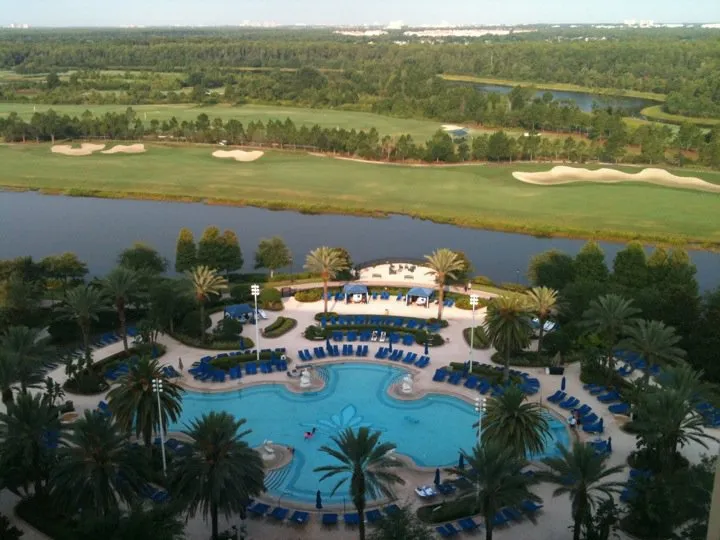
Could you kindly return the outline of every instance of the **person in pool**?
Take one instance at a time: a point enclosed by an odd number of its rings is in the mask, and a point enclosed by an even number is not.
[[[316,432],[316,427],[313,427],[311,432],[305,432],[304,439],[307,440],[308,440],[312,438]]]

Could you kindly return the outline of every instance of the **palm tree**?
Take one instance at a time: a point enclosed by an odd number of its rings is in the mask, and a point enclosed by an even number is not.
[[[607,456],[597,455],[592,447],[586,445],[579,441],[575,441],[571,450],[560,444],[556,445],[561,456],[542,459],[543,463],[551,469],[547,472],[538,473],[538,478],[558,485],[553,494],[555,496],[568,494],[571,500],[571,510],[574,527],[573,540],[579,540],[582,528],[590,517],[593,509],[600,501],[601,497],[611,498],[614,493],[618,493],[625,484],[607,479],[611,476],[620,473],[624,466],[606,467]]]
[[[13,391],[15,389],[13,385],[17,382],[17,374],[16,365],[12,358],[0,348],[0,389],[2,393],[2,400],[3,404],[7,405],[13,401],[14,397]]]
[[[530,313],[524,297],[519,295],[499,296],[492,299],[488,304],[485,325],[488,336],[495,349],[503,355],[505,360],[504,380],[509,382],[509,365],[511,354],[520,351],[529,345],[532,332]]]
[[[632,306],[632,301],[615,294],[608,294],[591,301],[588,308],[583,314],[582,324],[601,338],[605,346],[606,362],[610,376],[614,370],[614,352],[627,326],[640,311],[640,310]]]
[[[142,439],[148,450],[151,444],[153,431],[166,430],[169,422],[176,422],[181,412],[182,389],[168,378],[161,370],[158,360],[144,357],[130,367],[128,373],[121,378],[108,394],[108,404],[119,426],[128,432],[134,431],[136,436]],[[159,379],[162,383],[162,391],[160,397],[161,419],[158,415],[157,397],[153,391],[152,384],[153,379]]]
[[[308,272],[320,274],[323,284],[324,313],[327,313],[328,281],[335,278],[338,273],[348,269],[346,261],[338,250],[324,246],[314,249],[308,253],[304,267]]]
[[[148,474],[148,464],[134,447],[128,444],[125,437],[114,423],[107,417],[87,410],[84,415],[73,423],[70,431],[63,437],[66,445],[58,451],[59,459],[53,471],[51,479],[52,493],[70,515],[81,511],[84,517],[88,514],[102,516],[116,511],[121,503],[128,504],[136,500]]]
[[[26,393],[18,396],[14,403],[9,403],[7,413],[0,413],[0,431],[3,435],[3,458],[5,479],[10,478],[27,492],[29,484],[33,485],[35,495],[42,496],[53,462],[54,440],[60,436],[63,428],[59,420],[56,409],[50,406],[40,394],[33,395]]]
[[[243,519],[249,500],[264,491],[264,470],[261,456],[242,439],[251,430],[239,431],[246,419],[237,420],[227,412],[217,412],[213,411],[192,422],[184,432],[191,440],[188,453],[178,458],[174,464],[171,480],[172,491],[187,507],[189,516],[194,516],[199,510],[205,518],[210,514],[212,529],[212,540],[218,539],[218,514],[221,510],[225,516],[238,512]]]
[[[372,432],[366,427],[360,427],[356,433],[349,427],[337,436],[330,437],[336,447],[321,446],[320,450],[339,461],[341,465],[329,465],[316,468],[314,472],[325,472],[320,481],[339,475],[345,476],[338,481],[332,491],[333,494],[350,479],[350,494],[359,515],[359,539],[365,540],[365,517],[366,495],[376,499],[381,494],[389,498],[393,498],[392,485],[406,483],[403,479],[389,469],[400,467],[401,463],[389,455],[397,446],[392,443],[380,443],[379,439],[382,434],[378,431]]]
[[[525,393],[515,386],[507,387],[502,395],[489,399],[483,421],[483,429],[482,438],[484,442],[496,441],[508,451],[519,457],[525,457],[529,454],[540,454],[544,449],[546,440],[550,435],[549,425],[542,406],[537,403],[527,402]]]
[[[116,311],[118,315],[120,334],[123,340],[124,350],[128,350],[126,326],[126,306],[130,299],[130,295],[136,292],[140,284],[140,277],[138,273],[123,267],[117,267],[108,274],[102,283],[104,289],[107,294],[112,300]]]
[[[686,354],[684,350],[676,346],[681,339],[675,332],[674,327],[667,326],[661,321],[640,319],[628,324],[625,329],[627,338],[621,342],[620,346],[638,354],[644,359],[647,365],[644,374],[644,381],[648,383],[650,376],[650,368],[655,364],[666,364],[675,365],[681,362]]]
[[[44,381],[45,368],[50,364],[54,350],[39,340],[39,331],[23,326],[14,326],[9,328],[0,340],[0,347],[3,351],[6,361],[11,366],[22,393],[26,393],[28,388],[39,388]]]
[[[217,271],[207,266],[198,266],[193,268],[189,275],[194,291],[195,297],[199,305],[200,317],[200,335],[203,342],[206,338],[205,329],[205,303],[210,296],[219,295],[228,288],[228,280],[217,274]]]
[[[82,333],[85,355],[86,364],[89,366],[91,362],[90,347],[90,342],[91,326],[93,321],[97,321],[100,313],[107,310],[106,299],[102,291],[94,286],[88,285],[81,285],[67,291],[65,297],[62,309],[67,317],[76,321]]]
[[[526,459],[510,452],[500,443],[494,440],[488,440],[485,444],[475,446],[470,454],[463,452],[467,467],[462,469],[454,468],[449,471],[466,479],[476,486],[476,493],[468,496],[476,498],[476,511],[484,517],[486,532],[486,540],[492,540],[494,527],[492,518],[504,507],[516,507],[526,500],[540,502],[540,498],[530,491],[530,487],[537,482],[536,477],[523,474],[523,470],[529,464]]]
[[[539,321],[538,348],[537,355],[539,361],[542,350],[542,345],[545,331],[544,326],[547,320],[558,313],[559,307],[558,295],[557,291],[551,288],[545,286],[532,288],[527,294],[527,301],[530,311],[536,315]]]
[[[456,279],[456,272],[464,270],[464,263],[457,253],[446,248],[442,248],[435,251],[430,255],[424,255],[427,261],[427,265],[431,270],[426,275],[434,275],[438,288],[438,320],[441,320],[443,308],[445,283],[448,278],[452,279]]]

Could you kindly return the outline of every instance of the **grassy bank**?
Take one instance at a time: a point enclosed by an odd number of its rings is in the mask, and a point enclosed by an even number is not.
[[[585,86],[566,83],[549,83],[518,81],[504,79],[500,79],[451,74],[443,74],[439,76],[447,81],[466,82],[481,84],[505,86],[516,86],[533,87],[539,90],[549,90],[588,93],[593,94],[635,98],[651,100],[662,102],[666,101],[666,95],[656,93],[631,90],[624,90],[608,88],[596,88]]]
[[[49,145],[22,145],[0,145],[0,185],[18,189],[38,189],[48,193],[106,197],[177,201],[206,201],[217,204],[299,210],[308,213],[337,213],[355,215],[401,214],[448,224],[538,235],[623,240],[636,238],[653,242],[694,243],[712,247],[720,246],[720,231],[716,224],[718,195],[636,183],[609,185],[581,184],[547,187],[526,184],[513,179],[512,171],[548,171],[550,164],[472,165],[456,167],[422,167],[370,164],[288,152],[272,151],[253,163],[240,163],[212,158],[213,146],[174,146],[150,145],[146,154],[69,157],[50,153]],[[680,176],[697,176],[720,185],[720,173],[673,170]],[[620,167],[630,172],[637,168]]]
[[[688,122],[703,127],[711,127],[720,124],[720,119],[706,118],[691,117],[667,113],[663,110],[661,105],[656,105],[642,109],[641,114],[649,119],[661,122],[679,125]]]

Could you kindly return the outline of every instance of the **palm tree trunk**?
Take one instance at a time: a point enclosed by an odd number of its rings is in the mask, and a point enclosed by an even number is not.
[[[204,322],[205,314],[204,301],[200,301],[200,336],[201,342],[205,342],[205,333]]]
[[[573,535],[573,540],[580,540],[581,536],[582,524],[582,520],[579,516],[574,520]]]
[[[442,316],[444,297],[444,283],[440,282],[438,286],[438,315],[437,317],[439,322],[442,318]]]
[[[510,350],[511,349],[507,348],[504,355],[505,355],[505,359],[504,372],[503,379],[506,384],[509,380],[509,374]]]
[[[211,510],[211,519],[212,537],[211,535],[212,540],[217,540],[218,536],[218,508],[216,502],[212,502],[210,510]]]
[[[489,519],[486,518],[486,540],[492,540],[493,536],[493,530],[494,528],[492,522],[492,517],[491,515]]]
[[[365,514],[364,507],[358,507],[359,525],[359,540],[365,540],[366,535],[365,520]]]
[[[83,320],[79,323],[81,331],[83,338],[84,349],[85,355],[86,367],[89,367],[90,361],[90,345],[89,341],[90,341],[89,337],[90,331],[89,324],[86,324]]]
[[[117,307],[120,326],[120,331],[123,342],[124,347],[124,351],[127,352],[128,350],[128,345],[126,327],[126,316],[124,306],[122,303],[118,303]]]
[[[327,279],[323,279],[323,290],[324,310],[324,314],[327,315],[328,297],[328,283]]]
[[[539,319],[540,326],[538,338],[538,342],[537,359],[539,363],[541,355],[542,349],[542,344],[544,336],[544,325],[545,321],[541,316]]]
[[[7,387],[2,390],[2,400],[3,404],[8,405],[8,404],[13,402],[14,400],[13,392],[11,387]]]

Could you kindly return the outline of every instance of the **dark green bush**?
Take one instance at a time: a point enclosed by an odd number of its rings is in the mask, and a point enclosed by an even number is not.
[[[429,333],[422,331],[415,331],[415,341],[420,345],[424,345],[427,339],[429,347],[435,347],[443,345],[445,342],[443,337],[439,334],[433,333]],[[407,331],[404,333],[412,333],[412,331]]]
[[[199,338],[192,337],[178,332],[171,334],[171,337],[184,344],[193,347],[214,350],[231,350],[246,349],[254,347],[254,342],[251,338],[242,336],[237,339],[229,341],[221,341],[214,339],[212,335],[207,336],[206,341],[202,342]],[[241,338],[243,342],[243,347],[240,347],[240,343]]]
[[[470,304],[470,297],[467,295],[461,295],[456,299],[455,303],[455,307],[466,310],[470,310],[473,308]],[[486,307],[488,304],[488,300],[484,298],[479,298],[477,303],[476,309],[480,309]]]
[[[264,309],[274,311],[279,311],[283,309],[282,296],[279,290],[272,287],[267,287],[262,290],[258,298],[259,305]]]
[[[492,384],[504,385],[504,376],[503,371],[488,365],[474,362],[471,372],[472,374],[480,376],[488,380]],[[459,362],[453,362],[449,364],[452,371],[465,371],[465,363]],[[512,374],[510,376],[510,381],[515,384],[519,384],[522,382],[520,378]]]
[[[270,282],[288,281],[297,280],[303,280],[317,278],[319,282],[321,279],[320,275],[308,272],[302,272],[293,274],[287,273],[276,273],[272,278],[268,278]]]
[[[321,326],[315,325],[311,325],[306,328],[304,333],[304,337],[311,340],[322,340],[326,339],[331,336],[332,331],[328,328],[323,329]]]
[[[79,372],[65,382],[63,386],[66,392],[82,395],[93,395],[105,392],[110,388],[102,375],[95,369],[87,369]]]
[[[488,349],[490,345],[490,341],[486,331],[483,326],[476,326],[473,332],[473,345],[472,345],[474,349]],[[466,343],[470,344],[471,336],[471,328],[467,328],[463,330],[463,336],[466,342]]]
[[[454,500],[420,507],[417,512],[418,520],[428,523],[444,523],[450,521],[477,514],[476,499],[473,497],[465,497]]]
[[[237,320],[229,317],[228,318],[224,318],[219,321],[216,327],[213,331],[213,339],[217,341],[237,341],[243,330],[243,324]]]
[[[215,368],[227,371],[231,368],[244,363],[256,361],[257,357],[256,353],[250,353],[213,359],[209,362]],[[272,353],[269,351],[260,351],[260,361],[266,361],[272,359]],[[274,357],[278,357],[277,353]]]
[[[273,338],[282,336],[297,326],[297,322],[294,318],[278,317],[275,321],[266,327],[263,331],[263,336],[269,338]]]
[[[472,277],[471,282],[478,285],[483,286],[495,287],[496,286],[494,282],[488,277],[479,275],[479,276]]]
[[[51,500],[34,496],[21,500],[15,508],[15,511],[20,518],[48,537],[57,540],[75,540],[77,537],[77,525],[65,515],[59,513]]]
[[[498,286],[502,289],[513,292],[522,293],[526,292],[529,288],[519,283],[509,282],[503,282]]]
[[[251,285],[246,283],[235,285],[230,288],[230,295],[234,303],[247,303],[251,302],[253,298],[250,289]]]
[[[553,357],[543,353],[538,359],[537,352],[531,351],[520,351],[512,355],[509,362],[511,366],[528,367],[545,367],[553,365]],[[501,353],[495,352],[491,357],[492,361],[497,364],[504,365],[505,359]]]
[[[300,302],[313,302],[321,300],[323,292],[322,289],[306,289],[308,290],[297,291],[294,296],[295,299]]]
[[[427,323],[431,325],[438,325],[442,328],[447,328],[449,325],[448,321],[444,319],[440,320],[434,317],[431,317],[426,320]]]
[[[194,338],[199,338],[201,335],[199,319],[200,319],[200,314],[199,310],[194,310],[187,313],[183,318],[181,325],[176,329],[178,332]],[[206,311],[205,322],[203,332],[211,326],[211,320],[209,315]]]

